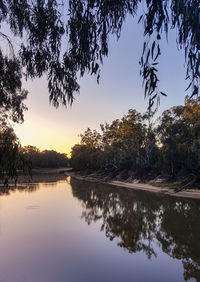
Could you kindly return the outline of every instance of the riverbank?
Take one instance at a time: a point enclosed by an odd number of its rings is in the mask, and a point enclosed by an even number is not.
[[[108,184],[114,186],[122,187],[130,189],[146,191],[155,193],[159,193],[172,196],[175,197],[181,197],[186,198],[199,199],[200,201],[200,190],[194,189],[185,189],[180,191],[176,191],[173,187],[177,188],[177,184],[175,183],[168,183],[168,188],[166,182],[160,182],[159,184],[159,179],[145,183],[140,182],[135,180],[130,182],[113,179],[111,179],[108,177],[104,177],[103,178],[101,174],[93,173],[84,175],[80,173],[72,171],[71,172],[70,170],[63,173],[67,176],[70,176],[74,178],[79,180],[97,183]]]
[[[78,172],[73,171],[71,168],[52,168],[48,169],[32,169],[32,179],[30,176],[21,174],[18,178],[17,184],[28,184],[45,183],[49,183],[64,180],[66,180],[67,175],[79,180],[97,183],[108,184],[109,185],[131,189],[146,191],[155,193],[159,193],[175,197],[179,197],[196,199],[200,199],[200,190],[194,189],[186,189],[180,190],[177,182],[166,182],[158,178],[151,181],[142,182],[137,180],[127,181],[115,178],[108,175],[103,175],[100,173],[95,173],[85,174]],[[10,185],[14,185],[14,182],[11,182]]]

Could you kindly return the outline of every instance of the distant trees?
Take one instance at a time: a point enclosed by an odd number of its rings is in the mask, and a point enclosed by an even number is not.
[[[148,0],[144,1],[138,0],[115,1],[99,0],[69,0],[66,6],[63,1],[55,0],[40,0],[36,1],[24,0],[0,0],[0,38],[3,43],[0,47],[0,109],[6,112],[11,120],[15,122],[20,122],[24,120],[24,112],[27,108],[24,103],[28,93],[23,87],[22,78],[29,79],[40,78],[45,74],[48,82],[49,100],[56,108],[61,104],[65,106],[72,103],[75,95],[80,89],[78,78],[86,74],[95,75],[99,82],[101,66],[105,57],[108,56],[110,35],[115,35],[118,40],[127,17],[136,17],[139,11],[139,20],[143,25],[144,44],[141,51],[140,68],[140,74],[143,81],[145,97],[149,97],[149,109],[153,106],[155,99],[159,99],[161,95],[167,96],[159,88],[158,65],[161,54],[161,39],[167,37],[170,29],[176,30],[176,38],[177,48],[185,51],[186,78],[188,81],[188,89],[191,89],[191,95],[195,97],[199,95],[200,74],[199,70],[200,62],[200,39],[199,0],[168,0],[162,1]],[[118,144],[114,144],[111,151],[112,159],[116,156],[115,152],[118,148],[113,149]],[[141,158],[141,152],[137,150],[137,163]],[[150,142],[145,151],[150,153]],[[133,31],[136,26],[133,22]],[[124,154],[123,159],[127,159]]]
[[[57,152],[52,150],[45,150],[41,152],[37,147],[31,146],[22,147],[12,127],[9,123],[6,114],[2,114],[0,117],[0,182],[7,186],[10,180],[14,180],[15,184],[17,181],[19,172],[23,172],[31,175],[32,168],[51,168],[66,167],[69,165],[69,161],[66,155]]]
[[[81,136],[81,140],[80,144],[76,144],[72,149],[71,156],[71,164],[75,169],[84,170],[92,170],[119,171],[127,170],[137,175],[151,173],[160,173],[173,176],[193,173],[197,176],[200,171],[200,98],[194,100],[186,97],[184,106],[177,106],[165,111],[156,123],[157,124],[153,124],[153,114],[150,112],[142,115],[135,110],[129,110],[128,114],[119,119],[115,120],[110,124],[106,123],[101,126],[101,134],[88,128]]]
[[[23,147],[23,153],[26,157],[26,158],[30,160],[32,165],[32,168],[50,168],[67,167],[69,164],[68,158],[67,158],[66,154],[59,153],[53,150],[48,150],[40,151],[37,147],[33,146],[27,146]]]

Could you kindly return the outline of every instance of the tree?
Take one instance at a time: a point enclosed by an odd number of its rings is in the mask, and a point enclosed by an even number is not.
[[[87,147],[98,149],[98,148],[100,149],[102,145],[102,142],[100,133],[99,133],[95,130],[92,131],[89,127],[84,133],[85,134],[80,134],[81,140],[81,144],[84,145],[89,146]]]
[[[142,115],[135,110],[130,109],[127,115],[124,115],[121,120],[114,120],[110,125],[106,124],[101,126],[103,134],[103,139],[105,143],[104,148],[104,153],[110,156],[106,158],[109,165],[115,167],[119,169],[132,167],[134,169],[141,166],[142,156],[142,147],[145,137],[145,125],[143,121]]]
[[[138,113],[135,109],[130,109],[121,119],[117,119],[110,123],[100,124],[101,130],[101,134],[94,130],[88,129],[81,135],[81,142],[72,148],[71,161],[72,167],[78,170],[92,170],[110,173],[111,177],[118,175],[119,178],[126,179],[144,178],[148,179],[160,175],[171,178],[176,177],[181,181],[181,187],[190,186],[199,182],[200,160],[200,97],[194,100],[186,96],[185,105],[175,106],[163,112],[162,116],[154,124],[153,119],[154,112],[149,111],[144,114]]]
[[[1,115],[3,114],[2,113],[7,115],[8,116],[15,122],[23,121],[23,111],[27,109],[24,103],[22,102],[26,99],[27,95],[27,91],[22,89],[22,85],[21,80],[22,76],[20,64],[20,60],[14,57],[12,58],[8,58],[7,56],[3,56],[1,49],[0,50],[0,81],[1,79],[0,88],[0,107]]]
[[[174,176],[179,172],[189,173],[193,173],[198,176],[200,167],[200,98],[196,99],[196,100],[186,97],[184,106],[177,106],[165,111],[162,115],[161,121],[158,127],[158,132],[160,135],[160,140],[162,145],[161,150],[161,167],[164,167],[164,170]]]
[[[145,95],[149,97],[149,106],[153,105],[154,99],[166,94],[159,90],[158,85],[159,80],[156,67],[158,63],[158,58],[161,54],[160,40],[163,35],[167,35],[169,29],[177,29],[177,47],[185,49],[186,71],[186,78],[190,80],[189,86],[192,90],[192,95],[199,94],[200,37],[200,9],[198,0],[168,0],[164,1],[150,0],[143,1],[139,0],[69,0],[68,15],[62,11],[65,7],[61,0],[39,0],[35,1],[25,0],[2,0],[0,4],[0,23],[2,27],[6,23],[12,36],[22,40],[16,51],[13,47],[12,41],[7,34],[1,31],[0,35],[10,47],[10,56],[6,55],[1,46],[0,53],[0,107],[13,112],[15,122],[23,118],[24,100],[27,94],[22,88],[21,80],[24,73],[26,78],[38,78],[45,74],[47,75],[50,100],[56,108],[60,103],[66,105],[73,102],[74,94],[80,90],[77,80],[77,75],[84,76],[85,73],[96,74],[99,81],[100,67],[103,62],[104,57],[108,55],[110,34],[115,34],[119,39],[124,22],[128,15],[134,17],[141,10],[139,22],[143,22],[145,42],[140,62],[141,68],[141,75],[144,81]],[[139,9],[141,4],[143,9]]]
[[[156,166],[157,148],[154,129],[151,124],[147,126],[146,121],[148,114],[143,115],[139,113],[134,109],[130,109],[127,114],[123,116],[120,120],[118,119],[114,120],[111,124],[106,123],[100,125],[101,129],[101,133],[99,133],[95,130],[87,129],[84,133],[80,135],[81,139],[80,144],[76,144],[72,149],[71,156],[71,164],[73,168],[81,170],[96,170],[98,169],[115,172],[125,170],[131,170],[138,173],[144,170],[148,168],[150,172],[152,168]]]
[[[94,170],[99,169],[102,165],[103,162],[102,157],[102,138],[100,134],[95,130],[92,131],[89,127],[83,134],[80,134],[81,140],[81,144],[75,144],[72,149],[71,154],[71,158],[70,163],[72,167],[78,170]]]
[[[20,143],[16,136],[12,127],[8,124],[6,115],[5,114],[0,116],[0,179],[4,184],[6,187],[8,184],[8,180],[13,179],[16,183],[18,176],[17,170],[21,170],[25,171],[27,169],[30,174],[30,164],[26,158],[24,156],[22,152]]]

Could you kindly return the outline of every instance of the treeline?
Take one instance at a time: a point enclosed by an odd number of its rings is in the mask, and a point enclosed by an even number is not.
[[[17,182],[19,172],[23,171],[25,173],[31,175],[32,168],[52,168],[65,167],[69,166],[69,161],[66,155],[57,152],[52,150],[48,150],[40,151],[38,148],[31,146],[22,147],[9,121],[7,114],[4,112],[0,111],[0,183],[4,183],[6,187],[11,179]]]
[[[54,168],[65,167],[69,166],[69,161],[66,155],[66,154],[55,152],[57,151],[52,150],[48,150],[40,151],[37,147],[33,146],[26,146],[22,148],[21,151],[24,157],[31,162],[32,169],[33,168]]]
[[[129,110],[128,114],[119,119],[114,120],[111,124],[106,123],[100,125],[101,131],[100,133],[89,128],[82,134],[80,144],[76,144],[72,149],[71,154],[71,165],[75,170],[94,171],[98,170],[110,172],[124,172],[124,178],[133,177],[142,177],[150,175],[167,175],[172,177],[191,174],[197,178],[200,171],[200,98],[194,100],[186,97],[184,106],[176,106],[164,111],[159,119],[154,122],[154,113],[148,113],[142,114],[133,109]]]

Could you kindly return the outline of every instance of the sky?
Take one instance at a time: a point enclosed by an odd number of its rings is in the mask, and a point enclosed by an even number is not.
[[[110,40],[108,57],[104,61],[101,72],[100,84],[97,84],[96,78],[88,75],[79,80],[80,86],[80,95],[76,95],[73,105],[66,108],[61,106],[57,109],[50,105],[46,77],[32,81],[24,81],[24,88],[28,89],[29,93],[26,103],[29,109],[25,113],[25,120],[23,124],[15,124],[14,129],[22,145],[23,146],[30,145],[38,147],[41,150],[47,149],[69,154],[72,146],[80,141],[79,134],[84,132],[88,128],[100,130],[99,124],[106,122],[111,123],[115,118],[120,118],[127,113],[128,109],[133,108],[143,113],[147,110],[148,104],[148,99],[144,99],[144,88],[142,88],[142,79],[139,74],[140,69],[139,62],[143,46],[144,39],[142,26],[137,24],[135,20],[128,19],[123,28],[121,36],[118,41],[113,36]],[[162,43],[162,55],[160,59],[159,75],[160,81],[160,90],[168,94],[168,97],[161,97],[161,101],[157,115],[161,115],[163,111],[175,105],[179,105],[184,103],[184,98],[186,94],[185,90],[187,86],[185,79],[184,56],[182,51],[177,51],[175,35],[174,31],[169,34],[168,44],[164,39]]]

